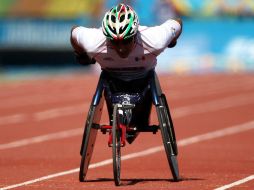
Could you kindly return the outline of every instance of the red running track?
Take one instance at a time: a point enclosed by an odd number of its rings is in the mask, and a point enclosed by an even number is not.
[[[162,146],[160,134],[140,134],[134,143],[125,147],[123,153],[125,159],[122,163],[122,187],[114,187],[112,165],[107,159],[111,159],[111,150],[107,146],[107,136],[100,134],[98,135],[94,152],[87,178],[88,182],[80,183],[78,179],[78,171],[80,160],[79,151],[84,123],[89,105],[98,80],[98,76],[76,73],[66,76],[60,75],[30,80],[23,80],[1,83],[0,88],[0,186],[1,190],[14,189],[37,190],[52,189],[89,189],[93,190],[100,189],[207,189],[254,189],[254,154],[253,147],[254,125],[254,74],[183,75],[160,76],[161,84],[170,104],[179,146],[179,164],[182,181],[176,183],[171,181],[172,177],[170,173]],[[103,114],[102,122],[107,122],[107,115]],[[157,121],[153,110],[152,123]]]

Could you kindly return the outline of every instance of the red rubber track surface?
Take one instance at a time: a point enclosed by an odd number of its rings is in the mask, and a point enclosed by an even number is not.
[[[178,160],[182,182],[172,182],[172,177],[168,167],[164,150],[159,148],[162,144],[160,132],[155,135],[147,133],[140,134],[134,143],[123,148],[123,155],[140,152],[156,147],[156,152],[122,161],[122,186],[114,187],[112,164],[107,164],[89,169],[87,177],[88,181],[81,183],[78,179],[78,171],[56,177],[49,177],[49,175],[67,171],[79,168],[80,160],[79,152],[84,124],[89,106],[97,84],[98,75],[79,74],[50,76],[40,79],[0,83],[0,189],[9,189],[41,190],[50,189],[54,190],[61,189],[89,189],[93,190],[102,189],[194,189],[216,189],[254,175],[254,153],[253,149],[254,123],[254,74],[221,74],[199,75],[159,75],[160,82],[164,93],[166,94],[175,126],[175,130],[179,144],[179,153]],[[111,149],[107,147],[107,136],[98,132],[95,148],[91,164],[97,163],[111,158]],[[254,189],[254,182],[253,178],[230,187],[230,189]],[[156,114],[153,108],[151,122],[156,123]],[[107,123],[106,108],[102,118],[102,122]]]

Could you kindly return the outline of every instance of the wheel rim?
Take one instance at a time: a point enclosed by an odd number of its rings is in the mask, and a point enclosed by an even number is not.
[[[120,131],[118,125],[119,125],[118,118],[118,114],[117,105],[114,106],[113,117],[113,125],[112,130],[113,144],[112,148],[113,156],[113,169],[115,185],[119,186],[120,184],[120,180],[121,162],[121,144]]]
[[[172,142],[172,148],[175,155],[179,154],[178,153],[177,143],[176,140],[173,122],[170,114],[169,107],[167,103],[166,98],[164,94],[162,94],[162,100],[164,107],[165,105],[166,111],[165,109],[166,113],[166,117],[167,123],[168,121],[171,127],[168,126],[168,129],[171,135],[170,134],[170,138]]]
[[[176,145],[174,137],[172,133],[175,131],[170,131],[170,124],[171,125],[168,114],[168,111],[166,107],[165,99],[164,98],[166,97],[162,97],[161,100],[161,105],[163,106],[158,108],[158,109],[160,120],[161,132],[163,140],[163,145],[164,143],[165,150],[169,165],[174,181],[179,181],[180,177],[179,176],[179,171],[177,159],[177,155],[175,153],[174,146]],[[173,126],[171,127],[172,129],[173,127]]]

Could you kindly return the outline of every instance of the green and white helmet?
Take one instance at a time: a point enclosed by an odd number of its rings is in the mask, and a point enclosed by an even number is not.
[[[102,22],[102,29],[105,36],[110,39],[116,39],[118,40],[125,39],[129,38],[133,36],[137,33],[139,24],[138,17],[135,11],[128,5],[122,4],[120,4],[112,8],[107,12],[106,13]]]

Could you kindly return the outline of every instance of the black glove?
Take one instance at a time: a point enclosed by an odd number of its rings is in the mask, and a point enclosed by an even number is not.
[[[172,48],[176,46],[177,42],[177,40],[173,40],[168,46],[168,48]]]
[[[95,64],[96,62],[97,61],[93,58],[90,58],[88,54],[85,52],[80,53],[76,51],[74,52],[77,62],[78,62],[82,65],[86,65]]]

